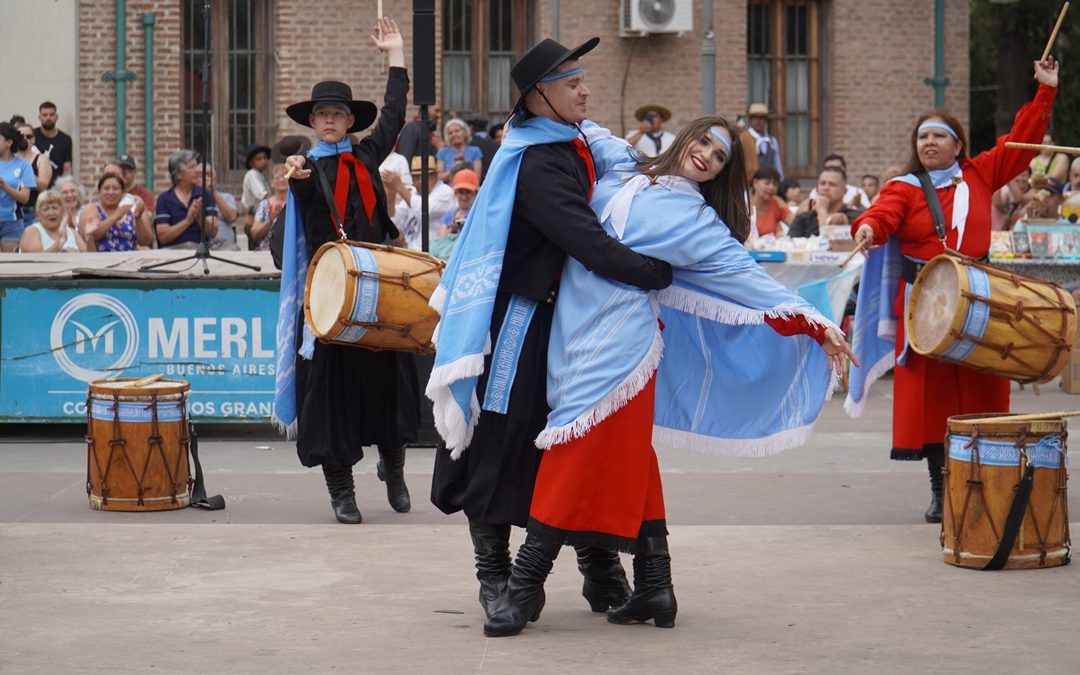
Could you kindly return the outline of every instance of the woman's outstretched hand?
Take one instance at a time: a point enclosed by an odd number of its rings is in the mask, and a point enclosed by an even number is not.
[[[828,357],[830,369],[838,374],[842,374],[847,364],[848,358],[857,368],[861,365],[853,353],[847,341],[841,333],[833,328],[827,328],[821,345]]]

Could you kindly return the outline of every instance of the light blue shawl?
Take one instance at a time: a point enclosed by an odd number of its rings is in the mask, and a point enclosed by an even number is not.
[[[660,444],[730,455],[751,456],[776,452],[804,442],[832,385],[826,354],[810,336],[783,337],[763,322],[767,318],[801,314],[814,323],[836,327],[813,307],[770,277],[738,242],[697,190],[696,183],[677,177],[660,177],[653,185],[647,177],[632,172],[633,165],[626,163],[599,181],[592,204],[606,230],[639,253],[664,259],[674,266],[674,285],[656,294],[593,274],[570,258],[562,276],[549,347],[548,400],[552,410],[546,427],[535,442],[544,449],[586,434],[588,430],[626,404],[657,373],[654,440]],[[603,142],[593,142],[594,154],[606,154]],[[659,331],[658,316],[666,327]]]

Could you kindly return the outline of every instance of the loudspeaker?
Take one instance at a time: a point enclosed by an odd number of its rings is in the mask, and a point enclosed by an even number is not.
[[[413,0],[413,104],[418,105],[432,105],[436,103],[435,62],[435,0]]]

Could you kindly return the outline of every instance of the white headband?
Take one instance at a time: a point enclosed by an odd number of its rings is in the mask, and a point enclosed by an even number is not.
[[[934,120],[929,120],[920,125],[917,131],[920,133],[927,129],[931,129],[931,128],[944,130],[952,136],[955,140],[959,140],[958,134],[948,125],[943,122]]]

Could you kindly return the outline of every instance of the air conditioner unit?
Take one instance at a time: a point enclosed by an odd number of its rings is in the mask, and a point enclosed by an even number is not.
[[[693,0],[620,0],[620,37],[636,37],[656,33],[681,33],[693,31]]]

